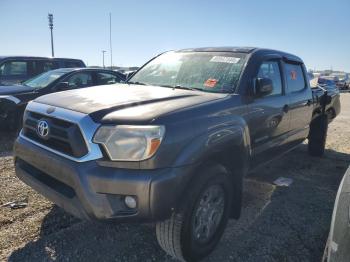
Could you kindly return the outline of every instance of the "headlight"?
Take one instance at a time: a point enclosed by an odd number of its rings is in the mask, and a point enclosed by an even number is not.
[[[141,126],[121,125],[116,126],[103,126],[99,128],[94,137],[93,142],[100,144],[103,146],[111,160],[116,161],[138,161],[147,159],[153,156],[158,149],[164,136],[165,130],[165,126]]]

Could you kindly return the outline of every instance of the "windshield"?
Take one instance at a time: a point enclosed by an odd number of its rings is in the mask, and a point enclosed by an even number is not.
[[[168,52],[156,58],[142,68],[127,82],[131,83],[178,88],[202,90],[207,92],[226,93],[233,91],[238,80],[245,62],[246,54],[227,52]]]
[[[38,89],[44,88],[46,87],[53,82],[63,75],[67,73],[68,72],[58,72],[56,70],[50,71],[41,74],[30,79],[22,83],[26,86],[33,87],[31,88]]]

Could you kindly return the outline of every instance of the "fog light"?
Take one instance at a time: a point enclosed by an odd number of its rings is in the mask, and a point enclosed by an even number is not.
[[[137,202],[135,198],[131,196],[126,196],[124,201],[125,201],[126,206],[132,209],[136,208],[137,204]]]

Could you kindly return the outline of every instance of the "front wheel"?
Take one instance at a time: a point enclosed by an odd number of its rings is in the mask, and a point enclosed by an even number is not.
[[[204,174],[198,174],[198,179],[192,182],[183,204],[178,211],[174,212],[169,220],[156,223],[156,233],[158,242],[163,249],[170,255],[178,259],[185,261],[197,261],[211,253],[219,241],[227,224],[232,203],[232,182],[230,181],[229,174],[224,167],[218,165],[203,170]]]

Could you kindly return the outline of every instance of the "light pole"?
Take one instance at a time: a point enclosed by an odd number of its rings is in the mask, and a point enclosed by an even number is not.
[[[111,13],[109,13],[109,30],[110,40],[109,38],[110,42],[110,56],[111,70],[112,70],[113,65],[112,46],[112,36],[111,25],[112,27],[111,22],[112,18],[111,17]]]
[[[106,52],[105,50],[102,50],[102,54],[103,66],[104,70],[105,68],[105,61],[104,63],[105,59],[104,61],[104,56]]]
[[[51,33],[51,45],[52,57],[54,57],[54,51],[53,36],[53,14],[50,14],[49,12],[48,17],[49,22],[49,26]]]

